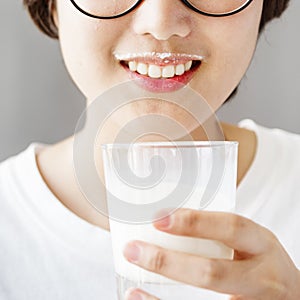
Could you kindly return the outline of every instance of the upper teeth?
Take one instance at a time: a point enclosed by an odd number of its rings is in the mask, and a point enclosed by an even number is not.
[[[135,61],[129,61],[128,64],[130,70],[138,72],[138,73],[143,75],[147,75],[152,78],[170,78],[175,76],[176,75],[181,75],[186,71],[190,70],[190,69],[192,65],[192,61],[188,61],[187,63],[183,64],[174,65],[170,65],[162,67],[156,65],[137,62]]]

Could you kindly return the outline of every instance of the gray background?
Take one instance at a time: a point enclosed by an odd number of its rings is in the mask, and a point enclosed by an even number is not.
[[[0,161],[21,151],[32,141],[54,143],[72,134],[78,117],[84,108],[85,102],[83,97],[73,84],[64,68],[59,49],[58,43],[45,37],[36,30],[22,7],[21,1],[5,0],[1,7],[0,16],[0,31],[1,35],[0,54],[1,59],[0,82],[1,91],[0,112],[0,138],[1,142]],[[235,123],[244,118],[251,118],[263,125],[270,127],[279,127],[293,132],[300,133],[300,120],[299,116],[300,106],[300,37],[299,0],[292,0],[289,8],[281,19],[272,22],[266,29],[260,40],[256,54],[236,97],[217,112],[220,119],[228,122]]]

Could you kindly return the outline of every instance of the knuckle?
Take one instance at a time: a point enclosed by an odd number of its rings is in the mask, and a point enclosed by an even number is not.
[[[234,215],[228,215],[227,226],[227,235],[228,239],[230,242],[234,242],[240,234],[245,227],[246,226],[246,222],[245,219],[237,215],[232,214]]]
[[[271,250],[274,246],[274,245],[278,246],[276,245],[280,242],[279,241],[276,235],[272,232],[268,230],[267,231],[268,237],[267,242],[268,248]]]
[[[185,212],[184,219],[183,230],[188,233],[191,232],[193,228],[196,228],[199,222],[199,218],[197,212],[196,212],[192,210],[188,210]]]
[[[265,227],[261,227],[261,236],[263,237],[263,241],[262,245],[264,249],[264,251],[269,252],[274,251],[272,250],[277,249],[278,244],[280,244],[280,243],[276,235],[272,232],[266,228]]]
[[[200,278],[199,278],[201,283],[200,286],[205,288],[209,288],[215,286],[217,282],[218,282],[222,279],[223,275],[223,273],[220,269],[220,267],[217,261],[210,259],[212,260],[208,260],[203,267],[202,270]]]
[[[166,255],[162,249],[158,248],[156,248],[152,256],[149,261],[149,269],[155,272],[160,273],[162,272],[165,267],[166,263]]]

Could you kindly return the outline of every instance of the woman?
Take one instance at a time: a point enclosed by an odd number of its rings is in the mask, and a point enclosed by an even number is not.
[[[125,0],[118,3],[109,1],[105,5],[94,1],[72,0],[23,0],[33,19],[40,29],[53,38],[58,38],[66,66],[75,83],[87,98],[87,104],[108,89],[135,76],[142,81],[142,87],[146,89],[153,84],[164,91],[164,83],[176,79],[201,93],[215,112],[235,90],[246,71],[252,58],[259,34],[267,22],[280,15],[287,8],[288,0],[212,1],[208,6],[206,1],[151,0],[135,2]],[[169,233],[218,240],[235,249],[234,261],[215,260],[171,251],[136,241],[128,244],[124,252],[125,257],[131,262],[149,270],[194,286],[232,295],[232,299],[300,299],[300,243],[296,239],[300,224],[297,215],[299,209],[297,176],[300,168],[300,162],[297,154],[300,149],[300,136],[280,130],[270,130],[247,120],[237,126],[221,123],[227,140],[239,141],[237,206],[236,214],[220,213],[207,213],[183,209],[155,224],[155,228]],[[0,179],[1,218],[5,232],[1,232],[1,296],[5,299],[113,299],[114,293],[109,236],[107,219],[92,208],[81,193],[77,184],[73,168],[72,154],[73,136],[54,145],[32,144],[27,150],[1,164]],[[155,295],[150,295],[140,290],[131,290],[126,294],[127,299],[157,299]],[[113,135],[115,131],[108,129],[105,136]],[[195,139],[201,139],[201,134],[195,133]],[[179,117],[174,110],[172,117]],[[145,109],[152,104],[145,103]],[[185,73],[192,74],[186,79]]]

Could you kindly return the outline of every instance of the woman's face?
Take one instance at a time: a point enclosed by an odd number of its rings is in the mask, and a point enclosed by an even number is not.
[[[263,0],[255,0],[245,9],[239,13],[231,16],[217,18],[201,15],[191,10],[178,0],[146,0],[132,12],[120,18],[107,20],[94,19],[86,16],[78,11],[69,0],[57,0],[57,9],[55,17],[58,24],[61,48],[66,66],[73,80],[90,102],[111,87],[129,80],[133,72],[129,72],[119,60],[119,55],[131,56],[154,52],[159,54],[149,58],[152,65],[162,65],[162,58],[164,53],[172,53],[170,60],[166,65],[175,63],[173,59],[178,54],[203,56],[204,58],[199,67],[191,74],[191,78],[185,79],[191,88],[198,91],[208,102],[214,111],[220,107],[240,81],[248,67],[255,49],[258,35],[258,31],[262,10]],[[182,61],[176,61],[177,64],[187,62],[188,58],[184,56]],[[134,59],[141,62],[142,58],[138,57]],[[147,78],[143,82],[147,88]]]

